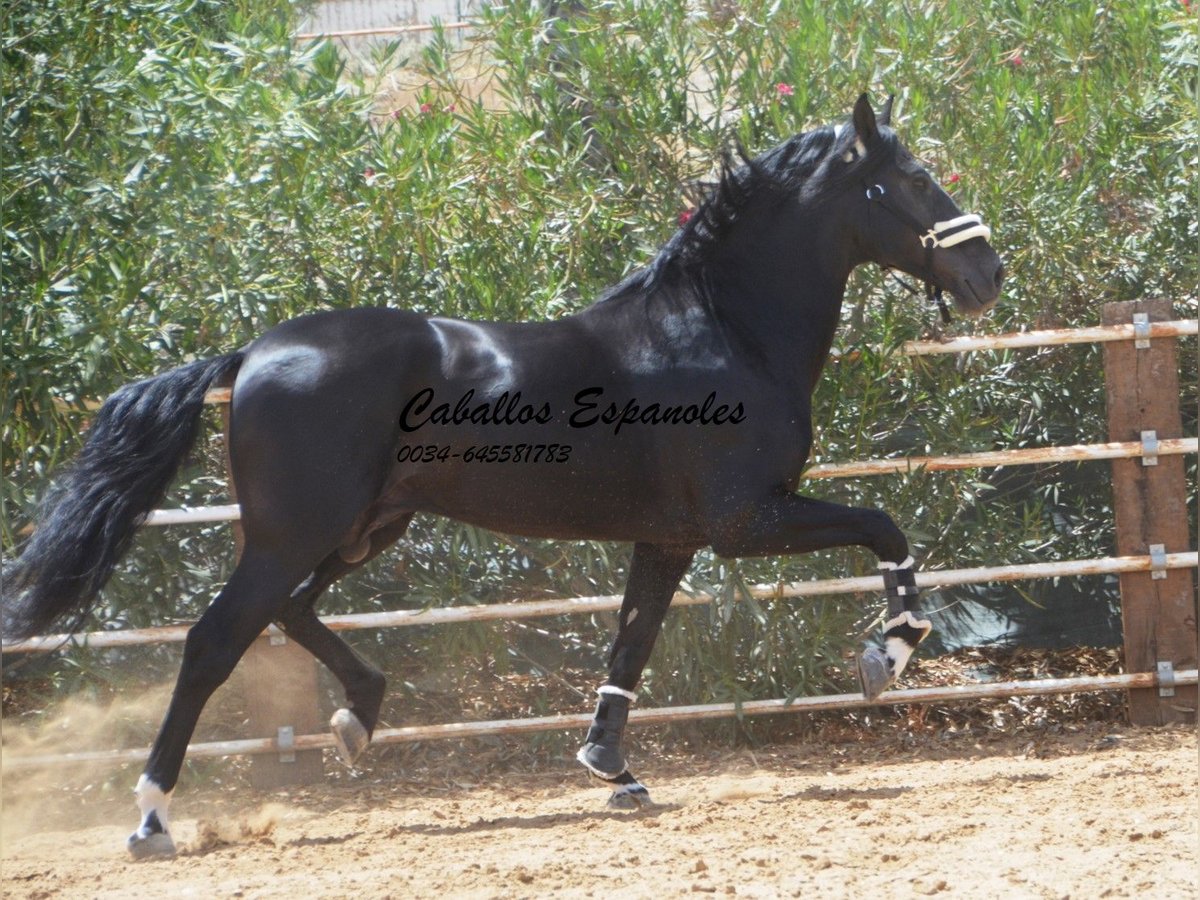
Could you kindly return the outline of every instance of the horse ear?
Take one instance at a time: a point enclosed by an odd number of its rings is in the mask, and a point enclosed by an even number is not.
[[[895,94],[890,94],[885,102],[878,116],[878,124],[891,127],[891,115]]]
[[[862,93],[854,106],[852,118],[855,130],[859,139],[868,147],[878,135],[878,129],[875,114],[872,108],[867,93]]]

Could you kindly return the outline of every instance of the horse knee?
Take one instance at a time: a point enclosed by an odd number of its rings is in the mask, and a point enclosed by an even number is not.
[[[909,556],[909,547],[907,539],[890,515],[882,510],[864,510],[867,531],[871,538],[870,546],[881,561],[900,563]]]

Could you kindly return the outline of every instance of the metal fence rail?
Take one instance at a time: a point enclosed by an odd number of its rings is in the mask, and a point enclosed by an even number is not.
[[[320,620],[334,631],[488,621],[511,621],[531,618],[603,612],[620,610],[622,595],[615,595],[535,600],[480,605],[325,616]],[[1161,558],[1138,556],[917,572],[916,584],[925,590],[966,584],[1019,581],[1068,576],[1105,575],[1196,568],[1200,562],[1200,553],[1167,553]],[[73,643],[95,649],[185,641],[189,625],[175,625],[69,635],[46,635],[2,645],[3,653],[47,652]],[[754,599],[766,601],[851,593],[881,592],[884,586],[880,575],[827,579],[752,587],[750,593]],[[672,606],[708,605],[715,601],[710,593],[676,593]]]
[[[1004,697],[1152,688],[1160,683],[1155,672],[1116,675],[1000,682],[888,691],[872,702],[857,694],[846,694],[782,699],[631,710],[629,725],[646,725],[737,717],[861,708],[872,706],[948,702]],[[384,729],[377,730],[371,742],[377,745],[520,734],[560,730],[582,730],[592,723],[592,713],[505,720],[493,720]],[[149,757],[149,749],[134,749],[20,756],[6,753],[3,768],[17,770],[46,766],[141,762]],[[190,758],[262,754],[280,752],[276,739],[262,738],[189,744],[187,754]],[[334,748],[331,735],[296,735],[292,743],[295,751]],[[1172,685],[1197,684],[1197,669],[1175,671]]]
[[[448,31],[468,29],[476,27],[477,23],[469,21],[460,21],[434,24],[417,24],[397,26],[382,26],[370,28],[299,33],[295,35],[295,40],[306,41],[354,37],[381,36],[402,36],[411,34],[426,33],[439,30]]]

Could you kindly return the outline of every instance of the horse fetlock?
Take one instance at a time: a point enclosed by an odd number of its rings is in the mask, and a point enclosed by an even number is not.
[[[893,677],[897,677],[902,673],[915,649],[931,633],[932,625],[928,620],[920,619],[910,610],[906,610],[884,625],[884,646],[893,671]]]
[[[884,631],[885,643],[894,640],[901,641],[911,650],[916,648],[932,631],[932,623],[926,619],[920,619],[914,610],[906,610],[884,624]]]
[[[341,708],[334,713],[330,720],[330,728],[340,757],[345,764],[352,767],[370,742],[370,733],[352,709]]]
[[[168,810],[172,791],[163,789],[159,783],[144,772],[139,778],[134,790],[136,801],[143,818],[142,829],[147,829],[146,833],[167,831],[168,819]]]

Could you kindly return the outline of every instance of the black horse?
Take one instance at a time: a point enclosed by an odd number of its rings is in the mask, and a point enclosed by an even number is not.
[[[848,275],[864,261],[900,269],[952,294],[960,311],[978,316],[996,301],[1004,270],[978,217],[966,216],[899,142],[889,126],[891,100],[877,118],[864,94],[847,124],[800,134],[755,159],[728,165],[708,199],[652,261],[577,315],[545,323],[476,323],[377,307],[327,312],[283,322],[241,351],[185,366],[117,390],[98,413],[79,458],[48,496],[40,526],[7,576],[6,628],[13,639],[58,626],[77,628],[140,523],[160,499],[195,437],[205,392],[214,385],[232,385],[229,454],[245,535],[243,555],[226,585],[189,633],[174,695],[136,792],[143,820],[128,842],[135,857],[174,851],[167,829],[167,805],[201,709],[255,638],[273,621],[325,664],[343,684],[348,704],[330,722],[340,749],[350,762],[365,748],[377,723],[385,678],[320,622],[313,608],[323,590],[397,541],[416,512],[436,513],[498,531],[545,538],[629,541],[635,546],[608,674],[579,761],[613,786],[617,805],[636,806],[648,797],[626,767],[620,743],[630,704],[673,594],[697,550],[706,547],[725,557],[792,554],[848,545],[865,546],[879,558],[891,610],[882,645],[863,652],[858,665],[864,693],[874,698],[897,676],[930,626],[916,614],[913,564],[905,536],[885,512],[830,504],[795,494],[812,443],[811,396],[832,342]]]

